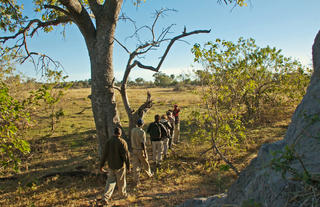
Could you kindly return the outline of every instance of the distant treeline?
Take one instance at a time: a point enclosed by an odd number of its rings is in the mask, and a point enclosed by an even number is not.
[[[185,74],[175,75],[174,74],[168,75],[162,72],[158,72],[153,75],[154,79],[154,81],[146,80],[140,77],[135,79],[136,80],[129,80],[127,84],[130,87],[149,87],[147,88],[156,87],[173,87],[177,90],[185,89],[190,87],[192,86],[201,85],[201,80],[200,71],[195,71],[193,75],[189,74]],[[91,79],[86,79],[88,80],[79,80],[63,83],[58,87],[64,87],[65,84],[71,84],[71,88],[90,88],[91,86]],[[116,80],[115,85],[119,86],[123,83],[121,81],[117,81]]]

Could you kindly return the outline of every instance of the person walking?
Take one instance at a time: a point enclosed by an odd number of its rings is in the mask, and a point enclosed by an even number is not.
[[[171,126],[169,137],[169,149],[173,148],[172,147],[173,141],[172,143],[174,133],[174,129],[175,121],[173,115],[172,117],[172,113],[170,109],[169,111],[166,112],[167,118]]]
[[[166,115],[162,115],[161,118],[160,123],[163,124],[163,125],[166,129],[166,133],[162,135],[163,143],[163,158],[166,159],[167,159],[167,155],[169,147],[169,145],[170,131],[172,127],[170,123],[167,119],[167,116]]]
[[[179,115],[180,109],[176,103],[174,106],[173,115],[175,119],[174,139],[173,140],[175,144],[179,143],[180,141],[180,122]]]
[[[108,140],[105,146],[100,163],[100,172],[107,172],[104,168],[105,162],[107,161],[109,169],[105,189],[105,191],[103,196],[103,200],[107,205],[114,191],[116,184],[121,195],[123,198],[127,198],[126,185],[126,170],[130,171],[130,160],[128,148],[127,144],[125,140],[121,138],[122,133],[120,127],[116,127],[114,130],[114,136]]]
[[[162,140],[162,136],[161,134],[165,132],[165,128],[160,122],[160,117],[158,114],[154,116],[155,121],[151,123],[148,127],[147,132],[148,133],[150,134],[150,139],[152,144],[153,160],[157,166],[158,165],[161,163],[162,159],[163,144]]]
[[[131,134],[132,154],[132,161],[134,177],[135,182],[136,186],[140,186],[140,177],[139,179],[140,173],[140,169],[144,170],[149,177],[152,177],[153,175],[151,171],[150,166],[148,160],[148,158],[146,146],[146,134],[144,130],[142,128],[144,124],[144,122],[142,119],[138,119],[137,123],[137,127],[136,127],[131,130]]]

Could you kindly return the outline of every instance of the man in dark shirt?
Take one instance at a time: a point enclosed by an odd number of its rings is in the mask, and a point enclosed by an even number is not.
[[[126,188],[126,169],[130,172],[130,166],[129,153],[127,144],[124,139],[121,138],[121,129],[117,126],[114,131],[114,137],[107,141],[101,160],[100,165],[100,170],[105,173],[104,165],[107,160],[109,169],[105,189],[104,200],[107,204],[112,195],[116,185],[117,184],[121,196],[125,198],[127,197]]]
[[[148,133],[150,134],[150,139],[152,144],[153,160],[156,164],[157,165],[159,165],[161,163],[162,159],[163,143],[162,138],[164,134],[166,131],[165,127],[160,123],[160,115],[156,114],[158,115],[155,115],[155,121],[151,123],[148,127],[147,132]]]

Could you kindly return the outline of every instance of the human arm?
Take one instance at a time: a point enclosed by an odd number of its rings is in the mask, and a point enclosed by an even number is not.
[[[105,168],[104,170],[104,165],[107,159],[109,150],[108,151],[109,142],[107,142],[104,149],[103,150],[102,156],[100,162],[99,166],[99,170],[102,172],[106,172]]]
[[[141,146],[144,153],[144,157],[147,157],[146,142],[146,134],[147,133],[143,132],[143,136],[141,137],[143,137],[143,141],[141,142]]]
[[[129,173],[130,169],[130,156],[127,144],[124,140],[120,143],[122,143],[121,149],[121,153],[120,157],[121,156],[123,161],[125,162],[127,170],[128,170]]]
[[[150,133],[150,130],[151,126],[150,128],[151,124],[150,124],[147,129],[147,133],[151,134]]]

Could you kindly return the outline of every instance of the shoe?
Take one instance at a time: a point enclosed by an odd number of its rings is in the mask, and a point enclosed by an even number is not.
[[[147,172],[148,177],[151,178],[152,178],[154,174],[151,172]]]
[[[127,199],[128,198],[128,194],[127,193],[123,195],[119,198],[123,199]]]
[[[139,181],[135,182],[134,186],[137,187],[138,187],[142,184],[140,183],[142,182]]]
[[[109,204],[109,200],[103,199],[103,203],[102,201],[103,205],[104,206],[108,206]]]
[[[109,200],[107,199],[96,199],[95,202],[96,205],[94,206],[101,207],[108,206],[109,204]]]

